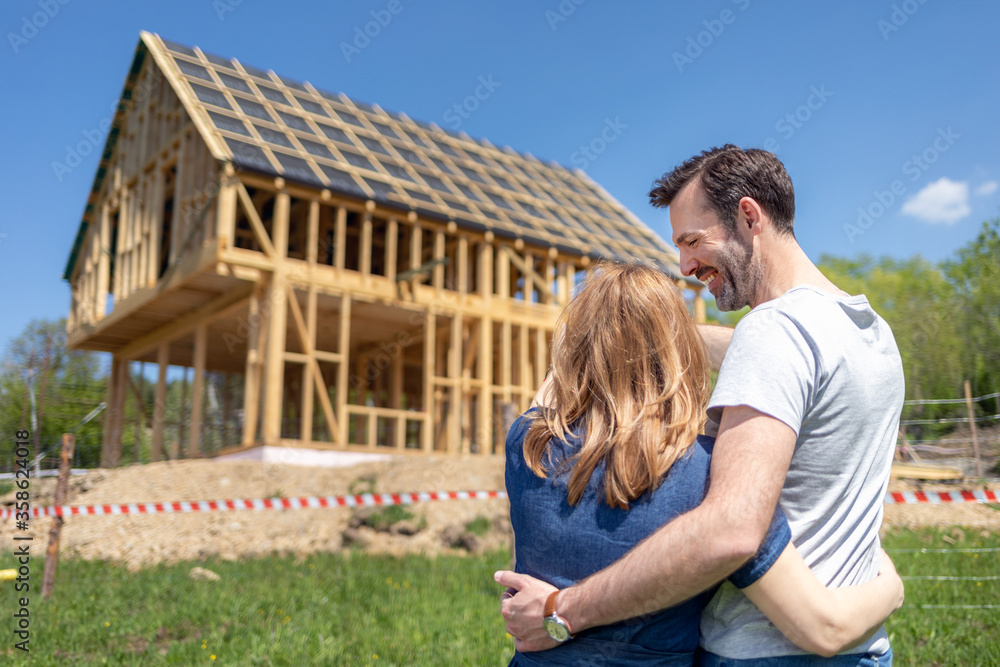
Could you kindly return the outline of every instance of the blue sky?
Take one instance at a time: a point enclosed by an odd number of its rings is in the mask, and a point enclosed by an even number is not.
[[[96,149],[69,169],[68,150],[93,137],[110,118],[142,29],[334,91],[572,167],[580,167],[666,239],[670,237],[667,214],[649,207],[645,196],[653,179],[696,152],[725,142],[770,148],[785,162],[797,190],[796,234],[809,256],[873,254],[941,260],[974,237],[983,221],[997,216],[1000,205],[1000,94],[995,29],[1000,22],[998,3],[927,0],[804,3],[733,0],[687,3],[556,0],[491,2],[386,0],[340,3],[221,0],[86,3],[81,0],[10,0],[0,9],[0,63],[6,99],[0,110],[4,154],[0,174],[6,196],[0,223],[0,346],[19,333],[32,318],[58,318],[68,311],[69,289],[61,277],[97,165]]]

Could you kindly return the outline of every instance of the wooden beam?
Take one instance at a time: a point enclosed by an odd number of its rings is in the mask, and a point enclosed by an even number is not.
[[[309,205],[307,228],[307,237],[305,259],[310,265],[314,265],[318,260],[317,256],[318,248],[318,235],[320,212],[320,203],[315,200],[310,200]]]
[[[409,269],[412,271],[420,267],[422,263],[422,229],[419,225],[414,223],[411,228],[410,247],[410,265]],[[415,300],[419,279],[419,275],[415,273],[410,285],[411,293]]]
[[[513,253],[506,244],[498,247],[497,268],[497,296],[504,298],[508,298],[511,296],[510,291],[510,257]]]
[[[702,324],[707,322],[706,307],[705,301],[702,295],[702,288],[694,289],[695,296],[694,299],[694,318],[696,323]]]
[[[488,315],[482,318],[480,328],[478,361],[479,365],[478,377],[482,383],[480,393],[477,440],[480,447],[480,453],[485,455],[493,453],[493,431],[492,384],[493,362],[492,358],[493,346],[493,321]]]
[[[277,257],[277,253],[275,246],[279,243],[273,243],[266,230],[262,222],[254,204],[244,184],[241,181],[237,186],[237,192],[238,196],[259,244],[266,255],[271,258]],[[287,251],[287,214],[286,217],[285,242],[284,247]]]
[[[395,281],[396,276],[398,245],[398,221],[394,218],[390,218],[387,223],[385,258],[385,277],[391,281]]]
[[[560,262],[557,267],[556,288],[556,300],[559,305],[563,307],[568,304],[569,300],[570,287],[567,272],[570,265],[566,262]]]
[[[192,405],[190,421],[190,430],[188,450],[189,457],[201,454],[202,450],[201,428],[202,424],[204,397],[204,380],[207,343],[207,325],[203,321],[195,328],[194,355],[194,378],[192,390]]]
[[[535,372],[534,384],[531,389],[533,394],[541,386],[547,372],[548,365],[547,361],[548,359],[546,339],[546,331],[541,327],[535,328],[536,339],[534,368]]]
[[[343,271],[345,267],[346,245],[346,220],[347,210],[342,206],[337,209],[336,215],[335,244],[335,266],[338,271]]]
[[[460,235],[458,239],[458,246],[457,259],[458,265],[456,271],[457,289],[459,293],[463,295],[468,292],[469,276],[469,250],[468,237],[464,235]]]
[[[288,245],[288,237],[290,197],[286,192],[279,192],[276,197],[272,222],[273,243],[272,250],[275,261],[275,268],[269,288],[268,300],[270,304],[268,342],[265,363],[264,403],[261,431],[264,444],[276,444],[281,438],[282,404],[284,377],[284,361],[283,354],[286,348],[287,299],[286,288],[287,261],[285,257]]]
[[[164,424],[166,415],[167,371],[169,360],[169,343],[165,342],[159,346],[157,356],[158,371],[157,382],[154,395],[153,424],[153,429],[151,449],[151,458],[154,462],[163,460],[163,442]]]
[[[259,370],[261,359],[260,349],[261,345],[261,319],[259,294],[256,289],[251,292],[249,299],[248,320],[249,331],[244,381],[244,418],[241,444],[246,447],[251,446],[256,441],[256,429],[259,405]]]
[[[110,267],[110,224],[108,207],[106,203],[100,206],[99,221],[99,227],[91,242],[97,247],[99,254],[97,266],[95,303],[96,320],[105,317],[109,285]]]
[[[352,300],[351,294],[347,292],[342,296],[339,341],[339,349],[340,361],[338,366],[337,413],[340,419],[339,424],[339,432],[335,440],[339,445],[346,446],[348,442],[348,432],[349,420],[347,412],[348,396],[349,362]],[[333,429],[332,423],[329,428]]]
[[[162,259],[160,255],[162,241],[161,237],[163,221],[163,214],[165,191],[165,175],[163,169],[159,165],[158,159],[154,159],[154,163],[152,175],[153,180],[152,199],[150,206],[150,222],[151,228],[149,264],[147,279],[147,285],[151,287],[159,281],[159,269]]]
[[[422,428],[422,445],[425,452],[432,452],[434,429],[434,395],[435,387],[434,380],[435,374],[436,352],[435,341],[436,315],[433,308],[429,308],[426,314],[424,341],[424,410],[428,417],[424,422]]]
[[[360,246],[359,270],[363,277],[367,279],[371,275],[372,252],[372,217],[370,212],[366,212],[363,216],[361,233]]]
[[[461,311],[456,311],[452,316],[450,348],[448,358],[448,375],[450,379],[460,381],[462,376],[462,359],[464,331]],[[459,381],[450,389],[451,399],[451,417],[448,432],[447,451],[451,453],[456,452],[461,452],[461,433],[463,394],[463,388]]]
[[[554,264],[552,255],[555,249],[549,249],[553,251],[544,258],[544,276],[545,282],[539,290],[540,296],[545,297],[541,300],[548,305],[557,301],[557,294],[558,286],[554,284],[553,274],[554,272]]]
[[[527,407],[527,397],[531,392],[530,356],[529,352],[530,348],[529,326],[523,323],[519,327],[518,339],[519,347],[519,377],[520,383],[519,412],[523,413]]]
[[[112,365],[108,393],[108,405],[105,415],[105,426],[104,441],[102,448],[101,466],[107,468],[117,467],[120,460],[121,442],[121,427],[123,415],[124,391],[124,374],[123,369],[127,366],[125,361],[119,354],[112,357]]]
[[[404,372],[404,357],[403,352],[401,348],[399,353],[392,361],[390,369],[389,396],[390,407],[401,411],[405,414],[395,417],[395,448],[399,450],[405,449],[406,421],[405,413],[402,408]]]
[[[218,176],[218,190],[216,209],[216,236],[224,247],[233,247],[235,243],[235,226],[237,214],[238,187],[235,183],[236,178],[232,164],[226,163],[223,173]]]
[[[434,254],[433,259],[445,258],[445,232],[439,230],[435,232],[434,241]],[[436,291],[437,297],[440,298],[442,289],[444,289],[444,267],[443,263],[435,267],[433,277],[433,285]]]
[[[545,285],[546,281],[511,248],[506,248],[508,260],[522,273],[525,279],[525,301],[530,301],[529,286],[529,282],[541,285]],[[526,256],[530,257],[530,254]]]
[[[512,336],[512,322],[508,319],[504,319],[501,325],[501,360],[500,364],[501,374],[501,383],[503,395],[503,402],[506,404],[512,402],[512,396],[511,392],[513,367],[512,362],[513,351]]]
[[[494,258],[493,245],[488,241],[481,244],[480,249],[479,268],[479,294],[489,306],[493,293]]]

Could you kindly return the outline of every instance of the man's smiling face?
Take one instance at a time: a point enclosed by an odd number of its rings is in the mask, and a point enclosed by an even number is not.
[[[730,234],[716,212],[708,207],[699,178],[695,178],[678,193],[669,208],[673,240],[679,251],[681,273],[686,276],[693,275],[706,284],[716,300],[717,309],[724,311],[737,310],[751,303],[763,274],[763,266],[754,255],[753,243],[736,233]]]

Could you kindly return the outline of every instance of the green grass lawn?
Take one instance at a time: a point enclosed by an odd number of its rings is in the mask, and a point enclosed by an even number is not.
[[[977,529],[946,528],[915,531],[895,531],[886,538],[884,544],[906,584],[906,598],[903,606],[886,624],[898,665],[1000,665],[1000,580],[942,580],[916,577],[955,577],[986,578],[1000,576],[1000,551],[975,552],[971,549],[1000,549],[1000,534],[983,537]],[[992,605],[993,608],[953,608],[960,605],[975,607]],[[933,549],[970,550],[964,551],[937,552]],[[913,550],[926,549],[923,553]]]
[[[41,665],[196,665],[505,665],[513,652],[498,612],[499,588],[492,582],[492,572],[509,564],[506,552],[478,558],[391,558],[354,554],[316,555],[300,561],[282,556],[236,563],[214,561],[152,568],[136,573],[104,563],[62,560],[55,595],[43,603],[40,594],[42,559],[32,560],[31,629],[30,656],[14,650],[9,628],[2,628],[8,662]],[[898,665],[1000,665],[1000,609],[939,609],[920,605],[1000,604],[1000,581],[956,581],[907,580],[906,605],[887,623]],[[997,576],[1000,572],[1000,552],[962,553],[892,552],[902,575]],[[974,530],[896,531],[884,541],[888,549],[1000,547],[1000,535],[983,538]],[[1,614],[10,628],[16,603],[12,581],[0,583]],[[187,574],[195,564],[219,573],[221,581],[193,581]],[[7,553],[0,557],[0,567],[11,567],[12,558]]]

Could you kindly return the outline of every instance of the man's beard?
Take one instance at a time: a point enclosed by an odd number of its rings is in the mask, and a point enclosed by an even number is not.
[[[715,268],[719,273],[719,279],[721,283],[719,294],[715,296],[717,309],[721,311],[735,311],[752,303],[763,276],[764,270],[762,263],[755,257],[752,243],[747,243],[734,235],[729,237],[719,251]]]

